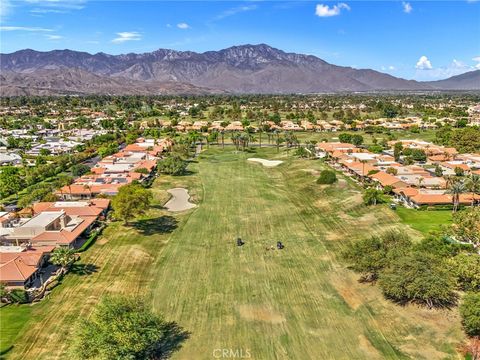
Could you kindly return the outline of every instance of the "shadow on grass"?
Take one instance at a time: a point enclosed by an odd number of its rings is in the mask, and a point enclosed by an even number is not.
[[[15,346],[11,345],[9,347],[1,351],[0,352],[0,359],[4,359],[4,356],[8,354],[14,347]]]
[[[197,173],[188,169],[187,169],[184,171],[179,175],[177,176],[190,176],[195,174]]]
[[[166,359],[170,358],[173,353],[177,351],[182,347],[182,343],[190,337],[191,333],[185,330],[176,323],[174,322],[170,322],[165,324],[165,336],[163,340],[158,344],[159,348],[159,359]]]
[[[150,236],[148,235],[159,234],[170,233],[177,228],[178,221],[174,216],[165,215],[157,218],[137,220],[132,226],[134,228],[143,235]]]
[[[70,269],[69,272],[77,275],[83,276],[90,275],[97,272],[99,268],[97,265],[93,264],[73,264]]]
[[[161,210],[167,210],[165,209],[167,208],[162,205],[158,204],[154,204],[149,206],[152,207],[150,208]]]

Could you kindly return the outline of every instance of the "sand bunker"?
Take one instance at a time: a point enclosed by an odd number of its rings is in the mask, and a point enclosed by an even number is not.
[[[167,192],[171,194],[172,198],[164,205],[169,211],[175,212],[184,211],[196,207],[196,205],[190,202],[189,203],[190,196],[187,189],[181,188],[168,189]]]
[[[258,158],[248,158],[247,160],[249,161],[261,163],[263,166],[268,167],[274,167],[279,165],[284,162],[283,161],[277,160],[270,160]]]

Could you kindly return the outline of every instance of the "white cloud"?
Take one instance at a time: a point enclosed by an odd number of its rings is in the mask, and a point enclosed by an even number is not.
[[[317,4],[315,14],[320,17],[328,17],[340,15],[342,9],[351,10],[350,6],[345,3],[339,3],[330,7],[327,5],[321,4]]]
[[[432,69],[432,66],[430,60],[424,55],[420,57],[420,58],[417,62],[415,67],[418,69],[423,70],[427,70]]]
[[[435,68],[429,68],[428,71],[423,71],[423,69],[418,69],[415,76],[416,80],[436,80],[443,79],[462,74],[466,72],[472,71],[476,69],[476,67],[467,64],[457,59],[453,59],[451,63],[446,66]]]
[[[141,40],[142,37],[140,33],[136,32],[118,32],[120,33],[115,33],[117,34],[117,38],[115,38],[111,41],[114,43],[122,43],[128,41],[136,41]]]
[[[35,8],[31,10],[30,9],[30,13],[35,14],[39,14],[56,13],[67,13],[67,11],[58,9],[46,8]]]
[[[59,40],[64,38],[63,36],[59,35],[52,35],[48,34],[50,35],[45,35],[48,40]]]
[[[467,65],[461,61],[454,59],[453,60],[451,66],[453,68],[465,68]]]
[[[6,16],[10,14],[12,8],[12,4],[10,0],[1,0],[0,3],[0,19],[4,19]]]
[[[233,8],[227,10],[215,17],[215,20],[220,20],[230,16],[236,15],[236,14],[257,9],[258,6],[255,4],[251,5],[246,5]]]
[[[189,29],[190,27],[187,23],[183,22],[182,23],[178,23],[177,26],[177,28],[185,30],[185,29]]]
[[[34,15],[38,15],[48,13],[66,13],[75,10],[80,10],[84,8],[87,0],[0,0],[0,19],[4,20],[3,19],[7,16],[13,12],[13,8],[26,2],[30,6],[34,6],[34,8],[30,9],[30,13]]]
[[[62,9],[69,10],[82,10],[85,6],[86,0],[24,0],[28,3],[33,4],[39,7],[52,8]]]
[[[395,66],[391,65],[390,66],[386,67],[388,66],[382,66],[381,69],[383,71],[387,71],[387,70],[391,71],[395,71],[396,70]]]
[[[477,62],[477,64],[475,66],[476,69],[480,69],[480,56],[478,56],[471,59],[475,62]]]
[[[411,13],[413,9],[410,3],[404,1],[403,3],[402,1],[403,12],[407,13],[407,14]]]
[[[53,30],[51,29],[35,27],[14,26],[13,26],[0,26],[0,31],[17,31],[36,32],[52,32]]]

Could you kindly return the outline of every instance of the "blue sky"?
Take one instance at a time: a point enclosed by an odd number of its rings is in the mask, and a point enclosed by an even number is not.
[[[480,1],[471,0],[459,1],[288,1],[208,1],[112,1],[64,0],[0,0],[0,49],[3,54],[26,48],[44,51],[65,48],[90,52],[104,52],[114,54],[133,52],[148,52],[160,48],[199,51],[217,50],[234,45],[265,43],[283,50],[315,55],[333,64],[363,68],[370,68],[409,79],[428,80],[439,79],[480,68]]]

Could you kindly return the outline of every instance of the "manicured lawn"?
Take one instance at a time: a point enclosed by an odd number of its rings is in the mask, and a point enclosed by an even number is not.
[[[176,178],[161,176],[153,186],[156,202],[146,217],[127,228],[114,222],[82,257],[81,264],[91,264],[91,270],[68,275],[63,284],[54,290],[47,301],[32,306],[32,319],[16,339],[2,337],[2,346],[16,345],[8,355],[13,359],[66,359],[77,319],[87,316],[102,295],[114,293],[144,296],[154,309],[190,332],[190,336],[173,355],[173,359],[212,359],[217,348],[252,354],[251,359],[433,359],[454,358],[455,348],[463,336],[456,311],[438,311],[409,306],[401,307],[384,300],[377,287],[358,283],[356,275],[344,267],[339,255],[353,240],[392,228],[401,227],[400,218],[385,206],[365,207],[359,190],[343,179],[333,186],[320,186],[315,183],[322,162],[293,159],[273,149],[259,149],[256,154],[234,153],[232,149],[219,150],[213,147],[188,166],[193,175]],[[182,214],[170,214],[160,207],[169,198],[165,190],[176,186],[187,187],[199,207]],[[286,160],[280,167],[268,168],[245,160],[252,156]],[[281,240],[286,247],[282,251],[265,249]],[[238,248],[234,241],[240,235],[246,244]],[[406,231],[415,232],[403,226]]]
[[[31,316],[31,311],[32,307],[28,306],[6,306],[1,308],[0,309],[0,358],[12,351],[13,351],[13,347],[14,340],[17,336],[21,332]]]
[[[441,229],[442,225],[447,225],[451,223],[452,219],[452,214],[451,210],[421,210],[409,209],[402,207],[398,207],[396,211],[405,224],[409,225],[416,230],[420,231],[424,234],[427,234],[431,231],[437,231]]]

